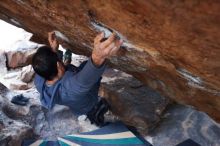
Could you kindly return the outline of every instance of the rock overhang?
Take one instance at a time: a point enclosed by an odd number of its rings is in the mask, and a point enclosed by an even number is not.
[[[47,42],[47,32],[53,30],[57,30],[57,33],[63,41],[66,46],[71,48],[72,51],[79,54],[89,55],[92,49],[94,36],[100,31],[105,31],[107,36],[110,30],[116,31],[119,36],[125,40],[124,44],[125,48],[120,56],[110,59],[111,65],[133,75],[147,85],[159,91],[164,95],[180,103],[192,105],[201,110],[206,112],[218,121],[220,121],[220,115],[218,114],[220,110],[220,78],[219,74],[220,70],[220,51],[219,47],[220,27],[220,15],[219,13],[220,5],[218,1],[205,0],[203,1],[165,1],[161,0],[155,1],[108,1],[83,1],[79,0],[73,1],[69,0],[64,3],[62,0],[52,1],[45,1],[41,0],[37,1],[32,0],[28,1],[15,1],[5,0],[0,3],[0,18],[25,29],[33,33],[34,35],[33,39],[43,43]]]

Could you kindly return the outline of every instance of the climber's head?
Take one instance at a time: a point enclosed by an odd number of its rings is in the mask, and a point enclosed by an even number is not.
[[[36,73],[44,78],[49,81],[51,81],[55,79],[55,78],[57,79],[61,78],[64,74],[65,70],[65,68],[61,60],[59,60],[58,55],[54,52],[53,52],[51,48],[47,46],[43,46],[39,48],[34,56],[33,55],[32,64],[33,68]]]

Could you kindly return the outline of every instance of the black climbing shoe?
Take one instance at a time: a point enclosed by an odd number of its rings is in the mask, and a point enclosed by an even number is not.
[[[27,104],[29,100],[30,99],[25,97],[21,94],[19,95],[17,95],[12,98],[11,103],[12,103],[23,106],[27,105]]]
[[[92,109],[92,110],[87,113],[87,118],[90,120],[91,124],[95,124],[96,126],[103,127],[105,125],[109,123],[106,123],[104,117],[105,113],[109,110],[110,107],[106,100],[103,97]]]

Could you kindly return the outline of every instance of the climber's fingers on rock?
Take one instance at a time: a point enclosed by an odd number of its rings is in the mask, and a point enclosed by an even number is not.
[[[111,56],[116,55],[117,55],[117,54],[119,50],[121,45],[122,45],[123,41],[121,40],[117,40],[114,47],[112,48],[110,54]]]
[[[102,32],[96,36],[94,40],[94,45],[96,45],[100,43],[100,42],[104,37],[104,32]]]
[[[116,45],[116,44],[117,43],[113,42],[107,46],[103,51],[106,52],[107,55],[110,55],[112,50]]]
[[[50,32],[48,32],[48,41],[49,43],[52,48],[56,48],[58,45],[58,41],[56,37],[56,35],[54,31]]]
[[[52,32],[48,32],[48,41],[51,42],[55,40],[56,39],[55,32],[53,30]]]
[[[103,41],[100,45],[100,47],[104,49],[108,47],[111,43],[115,41],[116,35],[116,33],[115,33],[111,34],[111,35],[107,40]]]
[[[48,32],[48,38],[50,38],[54,32],[52,31],[50,32]]]

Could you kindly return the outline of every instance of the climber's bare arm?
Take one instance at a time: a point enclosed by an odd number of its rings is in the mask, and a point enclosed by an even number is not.
[[[102,33],[96,36],[94,40],[94,47],[91,58],[92,58],[93,63],[98,66],[102,65],[104,63],[105,59],[117,54],[118,51],[123,42],[122,40],[117,39],[116,34],[114,33],[107,39],[104,41],[101,40],[104,38],[104,34],[102,31]]]
[[[59,44],[54,31],[50,32],[48,32],[48,40],[49,44],[52,49],[52,51],[57,53],[59,46]]]

